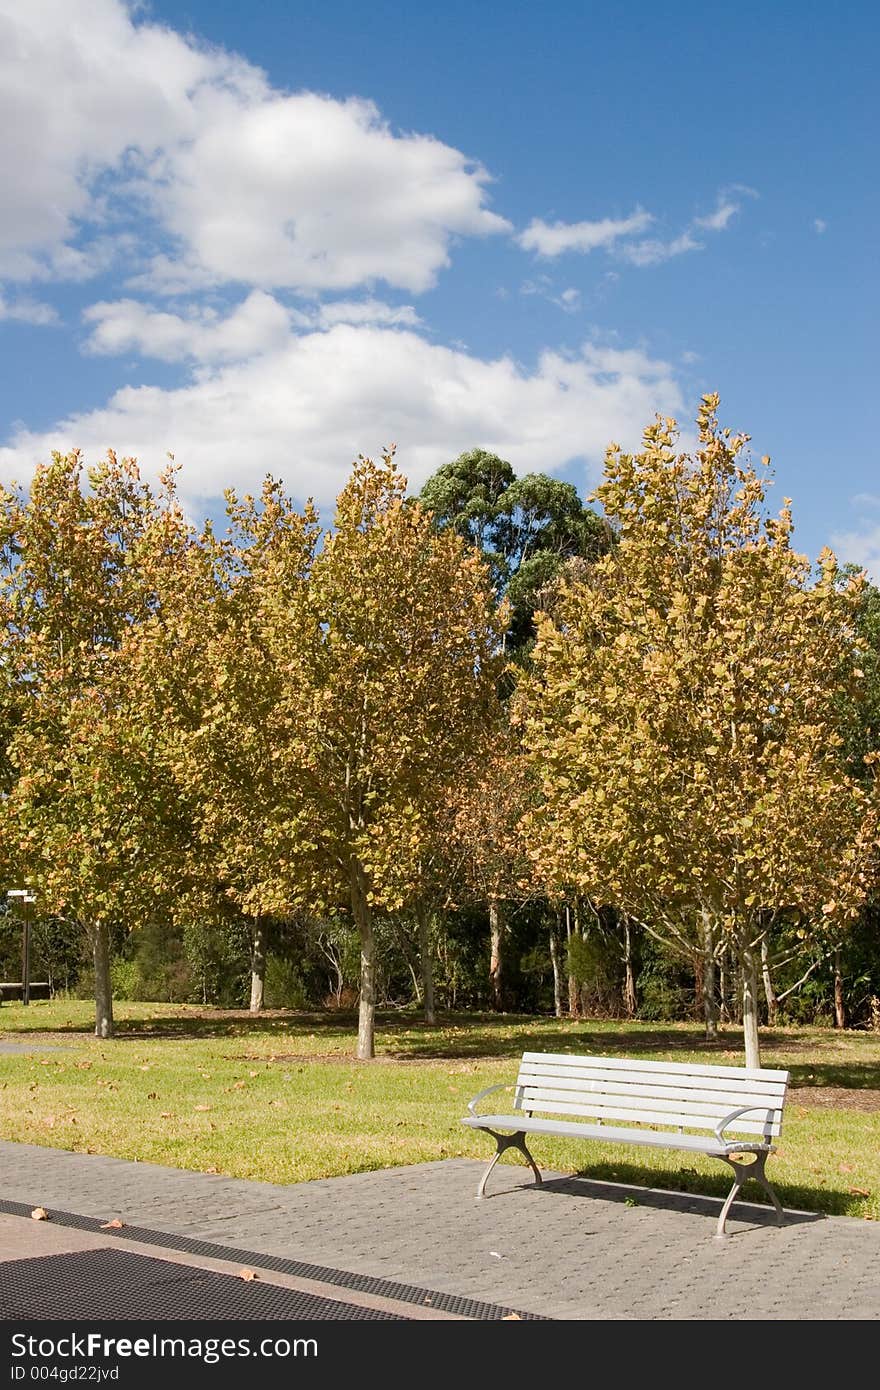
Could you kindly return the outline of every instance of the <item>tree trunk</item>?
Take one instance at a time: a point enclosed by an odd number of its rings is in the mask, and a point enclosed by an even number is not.
[[[732,1021],[740,1027],[743,1022],[743,1005],[742,1000],[743,988],[741,959],[736,956],[732,949],[731,953],[730,970],[731,979],[730,992],[730,1009]]]
[[[489,971],[493,1005],[496,1010],[501,1011],[503,1002],[502,975],[502,939],[505,925],[503,903],[497,898],[491,897],[488,904],[490,935],[490,967]]]
[[[261,915],[258,911],[253,920],[251,966],[251,989],[249,1010],[252,1015],[258,1013],[263,1009],[264,1003],[266,960],[266,929]]]
[[[567,981],[568,985],[568,1001],[569,1015],[573,1018],[578,1017],[579,1009],[579,992],[577,980],[573,974],[569,973]],[[566,941],[570,942],[572,935],[571,913],[570,906],[565,904]]]
[[[768,1014],[768,1023],[772,1025],[776,1023],[778,1006],[770,968],[769,951],[766,934],[761,937],[760,956],[763,985]]]
[[[710,914],[705,908],[702,912],[702,1001],[707,1041],[717,1040],[718,1034],[718,1022],[715,992],[716,975],[714,950],[715,944],[714,925]]]
[[[375,943],[372,926],[372,917],[362,870],[359,864],[352,864],[350,880],[352,913],[359,933],[361,946],[360,959],[360,989],[357,1056],[360,1060],[369,1060],[375,1056],[374,1043],[376,986],[375,969]]]
[[[112,1037],[114,1032],[112,993],[110,970],[110,947],[109,930],[106,922],[97,922],[93,930],[93,952],[95,987],[95,1036],[104,1039]]]
[[[761,1066],[758,1024],[758,972],[754,946],[743,938],[741,947],[742,991],[742,1020],[745,1050],[745,1065],[749,1068],[757,1068]]]
[[[557,930],[557,923],[551,921],[549,935],[550,955],[553,973],[554,991],[554,1006],[555,1016],[560,1019],[563,1015],[562,988],[562,976],[559,957]],[[561,929],[561,911],[558,917],[558,924]]]
[[[418,929],[420,968],[423,996],[423,1005],[425,1022],[432,1025],[436,1023],[434,991],[433,964],[431,950],[429,917],[423,899],[417,898],[415,907]]]
[[[834,974],[834,1005],[835,1027],[839,1029],[846,1029],[846,1018],[843,989],[843,980],[841,968],[840,950],[838,948],[834,954],[833,970]]]
[[[624,1004],[626,1015],[630,1018],[634,1017],[638,1007],[632,956],[632,938],[630,922],[628,915],[623,913],[625,978],[624,993]]]
[[[727,1002],[727,951],[726,947],[720,952],[719,967],[719,1019],[721,1024],[727,1023],[731,1020]]]

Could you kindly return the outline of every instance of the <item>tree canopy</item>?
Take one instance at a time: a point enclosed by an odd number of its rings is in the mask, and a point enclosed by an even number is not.
[[[571,557],[595,558],[608,547],[608,530],[596,513],[584,506],[574,485],[538,472],[517,477],[510,463],[483,449],[475,447],[439,469],[425,482],[419,498],[441,527],[450,527],[485,555],[496,590],[507,597],[511,605],[507,642],[513,652],[528,644],[534,635],[533,615],[540,592],[557,576],[564,562]]]
[[[839,718],[840,693],[861,680],[855,619],[861,581],[854,577],[841,590],[832,554],[824,551],[817,582],[807,561],[792,550],[789,502],[775,519],[764,514],[765,478],[742,458],[747,439],[717,425],[717,397],[709,396],[698,415],[699,449],[693,457],[676,451],[676,422],[662,419],[645,431],[643,452],[631,456],[612,445],[597,496],[619,533],[619,545],[563,587],[551,616],[540,617],[532,672],[521,683],[519,717],[542,783],[544,801],[533,814],[534,852],[547,874],[647,921],[680,932],[706,914],[735,946],[742,964],[748,1065],[757,1065],[755,951],[773,914],[794,913],[803,931],[851,917],[863,902],[875,869],[877,810],[873,789],[847,760]]]

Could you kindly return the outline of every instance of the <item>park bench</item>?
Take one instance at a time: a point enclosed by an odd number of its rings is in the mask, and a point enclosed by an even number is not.
[[[11,999],[23,999],[25,987],[21,981],[0,981],[0,1000]],[[49,981],[28,981],[28,992],[31,999],[49,999],[51,995],[51,987]]]
[[[503,1083],[486,1088],[469,1102],[464,1124],[489,1132],[496,1139],[496,1151],[480,1181],[477,1196],[483,1198],[488,1178],[502,1153],[512,1146],[522,1153],[540,1185],[542,1177],[525,1143],[525,1135],[550,1135],[594,1141],[676,1149],[721,1159],[734,1170],[734,1183],[718,1217],[717,1236],[723,1237],[730,1207],[743,1183],[752,1177],[770,1197],[781,1225],[784,1211],[764,1173],[766,1160],[780,1131],[788,1071],[653,1061],[612,1057],[525,1052],[522,1056],[511,1113],[479,1114],[477,1104],[492,1092],[510,1088]],[[727,1134],[752,1136],[728,1139]],[[749,1163],[742,1156],[754,1155]]]

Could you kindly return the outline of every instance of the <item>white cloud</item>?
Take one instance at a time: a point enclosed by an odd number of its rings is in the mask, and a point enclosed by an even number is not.
[[[132,299],[96,303],[84,311],[83,319],[94,328],[84,347],[93,354],[107,355],[132,352],[170,362],[191,359],[202,362],[238,361],[283,345],[289,333],[290,313],[276,299],[262,291],[253,291],[245,301],[224,317],[208,307],[194,308],[188,316],[155,310]]]
[[[182,275],[192,271],[197,281],[231,282],[314,291],[347,289],[381,280],[414,292],[428,290],[449,261],[448,247],[451,235],[484,235],[507,230],[509,224],[483,206],[487,174],[459,152],[426,135],[394,136],[372,103],[352,98],[347,101],[307,93],[265,100],[246,108],[232,102],[211,113],[194,140],[169,154],[163,178],[154,181],[148,193],[160,219],[182,246]],[[154,264],[153,277],[161,288],[165,262]]]
[[[816,218],[813,222],[813,226],[815,231],[818,235],[822,235],[827,229],[827,223],[824,219]]]
[[[725,230],[733,216],[740,211],[740,204],[732,201],[719,199],[718,205],[713,213],[702,217],[693,218],[693,225],[706,230],[717,231]]]
[[[262,72],[236,56],[205,47],[157,24],[135,23],[123,0],[90,0],[71,11],[70,0],[0,0],[0,176],[4,190],[4,216],[0,229],[0,276],[24,279],[39,276],[84,277],[118,253],[120,236],[137,284],[175,292],[229,283],[306,291],[343,290],[380,280],[416,292],[429,288],[449,260],[449,240],[458,235],[486,235],[510,229],[508,223],[485,206],[488,173],[464,154],[427,135],[394,133],[372,103],[354,98],[342,101],[308,92],[288,95],[271,88]],[[132,245],[129,216],[152,238]]]
[[[703,242],[694,234],[698,231],[723,232],[742,205],[734,195],[759,197],[755,190],[745,185],[734,185],[718,194],[715,211],[702,217],[695,217],[679,235],[665,240],[658,237],[635,239],[657,220],[653,215],[639,208],[626,219],[606,219],[590,222],[548,224],[535,218],[516,239],[522,249],[535,251],[540,257],[551,258],[568,251],[589,252],[600,247],[640,268],[655,265],[685,253],[703,249]]]
[[[102,456],[108,447],[139,457],[146,473],[156,473],[170,450],[182,466],[181,488],[193,507],[230,485],[254,489],[267,471],[281,477],[295,496],[314,495],[322,506],[332,502],[358,452],[374,453],[393,441],[399,445],[401,466],[415,487],[438,465],[477,443],[504,454],[518,470],[554,470],[581,458],[596,470],[612,437],[635,447],[654,412],[677,413],[682,401],[672,368],[640,351],[586,345],[574,356],[545,350],[533,371],[526,370],[508,357],[486,360],[429,342],[411,331],[373,326],[341,325],[288,338],[285,344],[251,361],[201,369],[193,380],[176,390],[129,386],[115,393],[104,408],[75,415],[42,433],[20,430],[0,455],[1,475],[22,477],[52,450],[81,447],[89,460]]]
[[[584,221],[576,223],[557,222],[549,224],[540,219],[534,219],[516,239],[522,249],[535,251],[541,257],[552,258],[569,251],[586,253],[601,247],[608,247],[621,238],[641,233],[653,222],[652,215],[638,208],[633,214],[623,219],[606,218],[596,221]]]
[[[369,299],[362,301],[333,301],[320,305],[311,317],[318,326],[329,328],[339,323],[356,324],[373,324],[406,327],[415,327],[422,323],[413,306],[409,305],[394,306],[374,299]]]
[[[283,347],[286,343],[292,327],[329,329],[340,323],[416,327],[421,322],[412,305],[393,306],[374,299],[359,301],[338,301],[291,311],[266,291],[255,290],[224,316],[211,307],[196,303],[180,314],[161,310],[132,299],[95,303],[83,312],[83,320],[93,328],[83,347],[86,352],[97,355],[117,355],[131,352],[168,362],[191,362],[205,363],[242,362],[253,356]]]
[[[13,320],[39,326],[56,325],[59,321],[59,317],[53,306],[24,296],[9,302],[0,294],[0,321],[7,320]]]
[[[87,253],[69,247],[80,219],[106,216],[93,186],[102,172],[125,162],[127,151],[149,154],[167,144],[191,137],[196,123],[196,98],[203,83],[245,89],[254,80],[247,66],[218,52],[199,51],[171,32],[148,24],[136,28],[120,0],[94,0],[73,10],[68,0],[0,0],[0,124],[5,134],[0,146],[0,176],[4,192],[4,214],[0,227],[0,273],[11,278],[69,272]]]
[[[578,312],[581,307],[581,294],[579,290],[573,287],[569,287],[564,290],[553,301],[566,312],[571,313]]]
[[[832,545],[840,563],[853,563],[864,568],[875,583],[880,583],[880,525],[858,531],[840,532],[832,534]]]
[[[631,263],[640,267],[655,265],[690,251],[703,249],[702,243],[695,239],[690,231],[686,231],[669,241],[663,241],[659,239],[647,239],[636,242],[627,243],[619,248],[618,254]]]
[[[527,297],[537,296],[546,300],[567,313],[579,312],[582,306],[580,290],[574,287],[568,287],[559,293],[555,293],[553,281],[547,275],[540,275],[535,278],[523,281],[518,291],[521,295]]]

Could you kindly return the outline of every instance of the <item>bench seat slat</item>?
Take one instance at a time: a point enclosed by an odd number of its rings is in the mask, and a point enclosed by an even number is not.
[[[656,1124],[714,1131],[718,1122],[729,1110],[717,1115],[685,1113],[672,1108],[652,1110],[644,1109],[636,1110],[611,1103],[599,1105],[567,1101],[534,1099],[523,1103],[522,1112],[531,1110],[562,1115],[577,1115],[605,1120],[616,1120],[636,1124]],[[752,1134],[778,1134],[780,1130],[778,1112],[770,1110],[763,1114],[759,1113],[739,1118],[728,1127],[728,1131]]]
[[[681,1095],[694,1090],[696,1099],[715,1092],[719,1098],[730,1098],[733,1105],[742,1096],[741,1104],[748,1104],[753,1096],[771,1103],[775,1098],[782,1102],[787,1088],[784,1082],[762,1083],[756,1080],[741,1079],[732,1081],[728,1078],[716,1077],[686,1079],[675,1073],[647,1072],[635,1066],[629,1071],[603,1069],[598,1067],[556,1067],[530,1063],[521,1065],[517,1085],[526,1085],[550,1082],[567,1088],[583,1086],[584,1090],[648,1087],[653,1089],[635,1093],[660,1095],[660,1087]]]
[[[710,1156],[722,1156],[730,1146],[718,1142],[715,1137],[623,1128],[619,1129],[609,1126],[591,1126],[579,1123],[556,1120],[527,1119],[520,1115],[488,1115],[464,1118],[463,1123],[475,1128],[518,1129],[524,1132],[607,1142],[615,1142],[653,1147],[673,1148],[687,1151],[704,1153]]]
[[[659,1062],[614,1057],[524,1052],[521,1063],[534,1062],[541,1064],[584,1066],[596,1065],[605,1070],[631,1070],[635,1067],[642,1071],[664,1071],[690,1077],[706,1077],[717,1076],[734,1080],[738,1077],[763,1081],[788,1082],[788,1071],[765,1068],[744,1068],[721,1065],[694,1065],[687,1063]]]
[[[521,1073],[517,1082],[517,1089],[527,1093],[537,1090],[576,1094],[615,1097],[625,1101],[631,1098],[636,1105],[642,1098],[647,1099],[693,1103],[720,1108],[719,1113],[727,1113],[732,1109],[752,1104],[781,1109],[785,1090],[763,1092],[756,1088],[749,1091],[708,1090],[701,1087],[685,1088],[680,1086],[632,1084],[619,1077],[613,1080],[577,1078],[560,1074],[544,1073],[525,1076]],[[713,1109],[707,1109],[706,1113],[714,1113]]]

